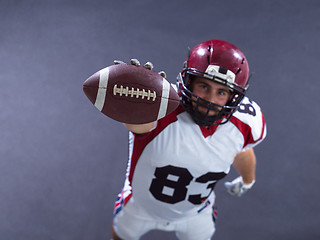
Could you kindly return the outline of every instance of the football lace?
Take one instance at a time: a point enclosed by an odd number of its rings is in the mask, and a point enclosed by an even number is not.
[[[147,98],[147,100],[150,100],[155,101],[156,97],[156,92],[154,91],[142,89],[141,91],[138,87],[136,90],[134,88],[124,87],[121,84],[119,88],[118,88],[117,84],[115,84],[113,90],[113,94],[115,95],[119,94],[121,96],[131,97],[135,97],[137,98],[141,97],[142,99]]]

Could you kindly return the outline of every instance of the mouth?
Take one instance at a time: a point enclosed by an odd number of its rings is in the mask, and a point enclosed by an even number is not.
[[[222,108],[220,105],[208,101],[199,97],[193,97],[192,100],[192,106],[194,111],[199,113],[202,115],[211,117],[214,116],[218,115]]]
[[[199,105],[194,106],[194,110],[197,111],[203,115],[212,116],[214,116],[218,114],[218,112],[222,109],[216,106],[212,106],[208,105],[208,106],[197,104]]]

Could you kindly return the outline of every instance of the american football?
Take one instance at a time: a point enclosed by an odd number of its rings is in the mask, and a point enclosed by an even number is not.
[[[107,67],[95,73],[86,80],[83,84],[83,90],[86,95],[98,110],[107,116],[117,121],[130,124],[139,124],[148,123],[164,117],[176,109],[179,104],[179,96],[175,90],[168,81],[155,71],[147,69],[141,66],[137,66],[124,64],[120,64]]]

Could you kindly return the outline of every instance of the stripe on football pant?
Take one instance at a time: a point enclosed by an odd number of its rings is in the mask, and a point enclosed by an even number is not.
[[[109,69],[108,67],[99,71],[100,75],[99,80],[99,86],[97,95],[95,103],[95,107],[97,107],[99,111],[103,111],[102,110],[104,106],[106,94],[108,81],[109,77]]]
[[[169,96],[170,92],[170,84],[167,80],[163,78],[163,85],[162,90],[161,101],[159,110],[157,120],[163,118],[165,116],[166,116],[167,109]]]

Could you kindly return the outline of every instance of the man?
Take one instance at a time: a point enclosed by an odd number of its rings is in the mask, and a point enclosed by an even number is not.
[[[124,124],[130,131],[130,153],[125,185],[117,200],[115,205],[113,225],[113,239],[134,240],[138,239],[149,230],[156,229],[167,231],[175,231],[178,239],[189,240],[209,240],[215,232],[215,212],[214,208],[215,194],[213,190],[216,182],[226,176],[230,170],[232,164],[241,176],[230,183],[225,184],[230,193],[240,196],[246,191],[251,188],[255,181],[255,169],[256,159],[253,148],[265,138],[266,130],[264,118],[259,106],[244,96],[248,87],[249,67],[244,54],[235,46],[230,43],[219,40],[210,40],[199,44],[191,50],[182,70],[178,77],[178,90],[181,97],[181,104],[175,111],[158,121],[140,125]]]

